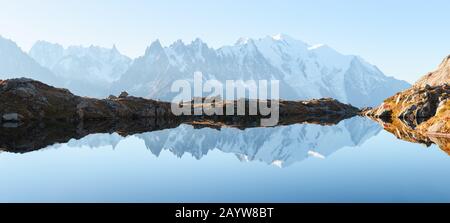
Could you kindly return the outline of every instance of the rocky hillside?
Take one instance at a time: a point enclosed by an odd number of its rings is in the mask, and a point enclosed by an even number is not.
[[[412,87],[404,91],[398,93],[388,98],[378,107],[370,110],[364,111],[366,115],[381,119],[390,123],[395,123],[398,118],[399,122],[409,128],[428,135],[439,135],[444,136],[450,134],[450,87],[449,83],[450,77],[450,56],[448,56],[439,67],[439,69],[426,75],[422,78]]]

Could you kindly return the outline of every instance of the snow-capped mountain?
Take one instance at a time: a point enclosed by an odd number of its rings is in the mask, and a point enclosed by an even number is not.
[[[306,124],[299,124],[269,128],[250,128],[243,130],[235,128],[223,128],[219,130],[208,128],[196,129],[192,126],[183,124],[176,128],[133,135],[144,141],[146,146],[155,156],[159,156],[162,151],[169,151],[178,157],[190,155],[200,160],[211,151],[217,149],[225,153],[235,154],[240,161],[258,161],[263,162],[281,167],[285,167],[301,161],[310,157],[325,158],[341,148],[358,146],[379,132],[381,128],[378,124],[361,117],[345,120],[334,126],[325,126]],[[71,140],[67,145],[71,147],[77,147],[88,146],[92,148],[109,145],[113,148],[124,138],[115,133],[113,134],[94,134],[78,140]]]
[[[0,79],[5,79],[23,77],[27,77],[43,81],[49,84],[57,86],[62,86],[58,78],[49,70],[45,68],[40,65],[27,54],[20,49],[17,44],[10,40],[4,38],[0,36]]]
[[[358,56],[344,55],[325,45],[312,46],[285,35],[278,35],[259,39],[240,38],[234,46],[227,46],[217,49],[210,48],[207,44],[198,39],[188,44],[178,41],[167,47],[163,47],[159,41],[152,43],[143,56],[136,59],[130,69],[112,86],[115,93],[125,89],[135,95],[170,100],[178,93],[169,92],[172,82],[179,79],[192,80],[194,72],[201,71],[206,79],[216,79],[223,83],[227,80],[280,80],[280,97],[286,99],[305,99],[325,97],[331,97],[358,106],[370,106],[379,104],[384,98],[408,87],[409,83],[386,76],[376,67],[368,63]]]
[[[145,54],[133,61],[119,52],[115,47],[108,49],[94,46],[88,47],[74,46],[65,48],[60,45],[41,41],[37,42],[27,55],[12,41],[0,38],[0,78],[29,77],[59,87],[64,87],[79,95],[97,97],[105,97],[109,94],[117,94],[124,90],[134,95],[171,101],[178,92],[170,92],[170,88],[175,80],[192,80],[194,72],[201,71],[205,79],[216,79],[223,83],[227,80],[280,80],[280,96],[284,99],[305,99],[331,97],[359,107],[377,105],[385,98],[397,92],[409,87],[408,83],[384,75],[381,71],[358,56],[344,55],[325,45],[310,45],[285,35],[278,35],[259,39],[240,38],[235,45],[213,49],[198,38],[188,44],[178,41],[164,48],[159,41],[155,41],[146,49]]]
[[[110,49],[94,46],[87,47],[77,46],[72,46],[65,48],[58,44],[49,43],[44,41],[38,41],[30,50],[29,55],[37,61],[41,65],[48,68],[59,77],[65,80],[65,86],[77,94],[93,96],[104,96],[108,93],[109,85],[114,81],[118,80],[122,74],[126,72],[131,64],[132,60],[119,52],[115,46]]]

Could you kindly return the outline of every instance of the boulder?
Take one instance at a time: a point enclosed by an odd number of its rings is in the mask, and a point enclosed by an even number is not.
[[[432,101],[428,101],[423,104],[417,109],[416,114],[417,119],[421,118],[423,119],[427,119],[435,115],[437,107],[436,103],[430,102]],[[420,124],[419,122],[418,124]]]
[[[390,118],[392,114],[392,110],[384,108],[385,109],[379,109],[375,114],[376,117],[384,118],[388,118],[388,117]]]
[[[119,98],[126,98],[130,95],[125,91],[123,92],[119,95]]]
[[[4,114],[2,117],[2,121],[7,122],[19,122],[23,117],[22,115],[15,113],[7,113],[9,114]]]
[[[116,100],[117,98],[117,97],[113,95],[109,95],[107,99],[112,100]]]

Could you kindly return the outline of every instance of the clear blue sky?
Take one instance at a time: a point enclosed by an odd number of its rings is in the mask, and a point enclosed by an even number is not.
[[[283,33],[312,44],[325,43],[343,53],[360,55],[389,75],[413,82],[421,75],[435,68],[445,55],[450,54],[450,1],[444,0],[371,0],[317,0],[313,1],[287,0],[270,1],[258,0],[235,1],[229,0],[153,1],[132,0],[0,0],[0,35],[14,40],[26,51],[37,40],[46,40],[67,45],[97,45],[110,47],[114,44],[124,53],[132,57],[140,56],[153,40],[160,39],[165,46],[180,38],[187,42],[199,37],[214,47],[233,44],[240,37],[252,37],[256,38]]]

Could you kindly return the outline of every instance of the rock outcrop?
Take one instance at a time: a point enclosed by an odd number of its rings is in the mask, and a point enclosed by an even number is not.
[[[437,71],[428,74],[423,77],[411,88],[398,93],[393,96],[386,99],[381,105],[376,108],[362,111],[364,115],[384,120],[384,122],[397,123],[395,120],[399,120],[407,127],[423,134],[445,136],[450,136],[450,87],[449,83],[450,79],[450,56],[444,60]]]

